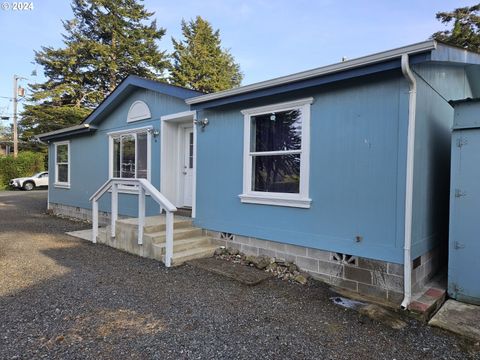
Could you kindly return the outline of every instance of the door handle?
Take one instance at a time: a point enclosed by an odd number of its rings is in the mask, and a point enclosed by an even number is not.
[[[181,172],[185,175],[187,174],[187,171],[185,171]]]

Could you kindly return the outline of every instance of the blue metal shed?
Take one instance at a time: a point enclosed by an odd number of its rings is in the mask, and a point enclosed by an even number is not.
[[[448,279],[448,292],[450,296],[458,300],[476,304],[480,304],[480,218],[480,99],[467,99],[450,103],[455,107],[452,143],[451,170],[450,216],[449,260]]]

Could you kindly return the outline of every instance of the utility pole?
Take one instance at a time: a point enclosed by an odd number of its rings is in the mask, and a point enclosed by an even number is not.
[[[18,154],[18,143],[17,122],[17,102],[18,102],[17,98],[18,94],[17,95],[18,89],[18,81],[19,77],[15,74],[13,77],[13,134],[14,158],[16,158]]]

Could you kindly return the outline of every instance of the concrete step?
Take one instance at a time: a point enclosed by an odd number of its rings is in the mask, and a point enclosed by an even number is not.
[[[173,235],[174,241],[177,240],[184,239],[201,236],[203,234],[202,229],[191,227],[185,227],[183,228],[174,228],[174,233]],[[144,240],[150,241],[154,244],[165,242],[166,236],[166,231],[159,231],[161,232],[145,233],[144,236]]]
[[[209,245],[207,246],[203,246],[198,248],[194,248],[182,251],[176,252],[174,251],[172,262],[172,266],[178,266],[188,261],[195,259],[204,258],[213,256],[214,252],[217,247],[216,245]],[[162,256],[162,260],[164,263],[164,256]]]
[[[167,225],[163,223],[161,224],[157,224],[145,225],[144,228],[144,234],[150,234],[165,231],[166,226]],[[190,220],[180,220],[174,222],[174,229],[179,229],[189,227],[193,226],[192,225],[192,221]]]
[[[187,239],[174,240],[173,247],[174,254],[177,252],[179,252],[191,249],[200,248],[212,245],[209,237],[205,236],[195,236],[197,237],[185,238]],[[153,249],[156,254],[160,254],[163,256],[165,253],[165,248],[166,244],[164,241],[160,243],[156,243],[152,244]]]

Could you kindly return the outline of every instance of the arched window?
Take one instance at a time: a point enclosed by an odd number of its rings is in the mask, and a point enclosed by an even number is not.
[[[141,101],[135,101],[131,106],[128,112],[127,121],[128,122],[132,122],[151,118],[151,114],[148,106],[145,102]]]

